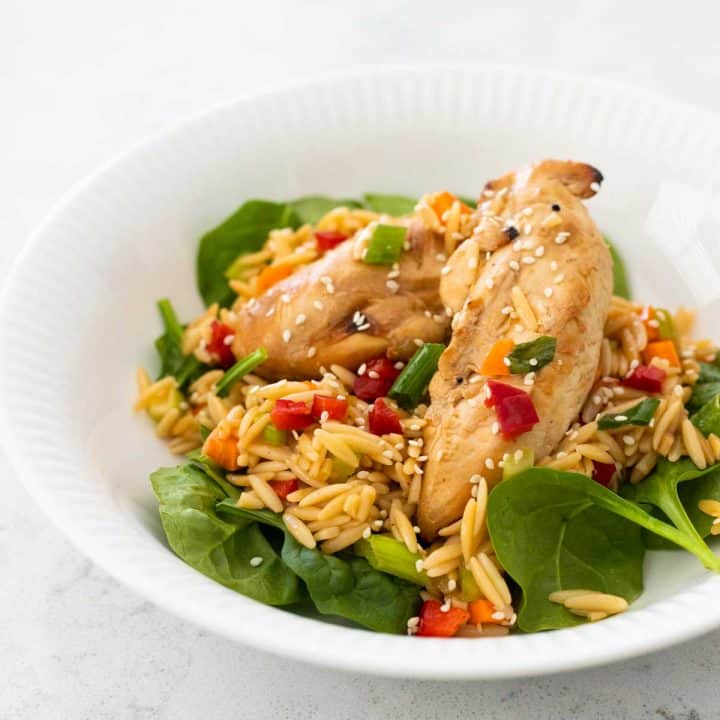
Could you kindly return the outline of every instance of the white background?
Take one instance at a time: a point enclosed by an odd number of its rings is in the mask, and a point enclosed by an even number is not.
[[[654,89],[680,99],[720,111],[720,5],[716,2],[524,2],[336,1],[204,1],[0,0],[0,281],[30,230],[69,186],[128,146],[182,117],[251,90],[319,71],[387,62],[510,62],[602,76]],[[450,684],[373,679],[303,666],[239,647],[166,615],[119,585],[79,555],[34,507],[0,454],[4,493],[0,508],[0,716],[1,720],[166,718],[420,718],[650,718],[692,720],[720,717],[720,697],[716,672],[720,664],[720,632],[667,651],[602,669],[524,681]],[[42,313],[42,277],[38,277],[37,306],[26,311]]]

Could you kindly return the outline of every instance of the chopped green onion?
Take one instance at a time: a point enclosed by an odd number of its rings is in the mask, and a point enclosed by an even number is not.
[[[367,247],[363,260],[366,264],[383,265],[390,265],[398,261],[403,249],[407,234],[407,227],[386,225],[380,224],[374,230]]]
[[[462,567],[459,574],[460,586],[460,596],[463,601],[467,602],[471,602],[481,598],[483,594],[480,588],[477,584],[470,570],[464,567]]]
[[[167,395],[153,400],[147,406],[147,413],[155,422],[159,422],[171,408],[178,408],[184,399],[183,395],[175,388],[172,388]]]
[[[439,359],[445,349],[445,345],[437,343],[426,343],[418,349],[393,384],[389,392],[389,396],[397,401],[400,406],[408,410],[417,406],[426,391],[428,385],[437,369]]]
[[[598,428],[601,430],[614,429],[628,425],[645,426],[649,425],[660,402],[658,398],[646,398],[636,405],[620,413],[605,414],[598,419]]]
[[[667,309],[661,308],[655,308],[655,318],[658,323],[658,334],[661,340],[676,340],[676,332],[672,315]]]
[[[267,351],[264,347],[260,347],[242,359],[237,362],[229,369],[225,373],[216,386],[216,395],[220,397],[225,397],[236,382],[264,362],[268,357]]]
[[[271,445],[276,446],[282,446],[286,444],[287,440],[287,431],[279,429],[270,421],[264,428],[262,433],[263,439]]]
[[[344,481],[354,472],[355,468],[351,465],[338,458],[333,457],[331,461],[331,466],[330,479],[336,482],[340,482]]]
[[[512,374],[524,374],[530,372],[535,372],[551,362],[554,357],[557,343],[556,338],[549,336],[541,336],[532,341],[516,345],[507,357],[509,361],[509,369]]]
[[[421,559],[420,555],[411,553],[403,543],[390,536],[380,535],[371,535],[369,538],[356,542],[354,546],[355,553],[366,558],[369,564],[375,569],[406,580],[417,585],[424,586],[428,580],[425,573],[417,569],[417,561]]]
[[[523,448],[509,453],[507,457],[504,461],[503,470],[503,480],[506,480],[524,471],[533,467],[534,463],[534,450],[529,448]]]

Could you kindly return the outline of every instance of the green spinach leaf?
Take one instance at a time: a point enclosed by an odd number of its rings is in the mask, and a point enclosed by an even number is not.
[[[603,236],[611,254],[613,263],[613,292],[614,294],[627,299],[631,299],[631,288],[625,264],[620,254],[608,236]]]
[[[355,209],[363,207],[359,201],[351,199],[335,199],[323,196],[307,196],[288,203],[299,219],[300,224],[313,224],[319,221],[325,214],[338,207],[344,207]]]
[[[598,420],[598,428],[601,430],[614,429],[628,425],[645,426],[650,423],[660,402],[658,398],[646,398],[634,406],[620,413],[607,413],[601,416]]]
[[[420,602],[417,586],[372,568],[364,558],[351,555],[327,555],[316,549],[309,549],[299,544],[287,530],[278,515],[266,510],[249,510],[238,508],[233,502],[223,501],[217,506],[218,512],[267,524],[282,530],[285,536],[281,556],[286,565],[304,581],[313,602],[320,613],[342,617],[379,632],[405,633],[407,625],[407,620],[416,613]]]
[[[266,240],[270,230],[285,227],[297,228],[302,220],[291,204],[257,200],[251,200],[246,202],[232,215],[217,227],[207,233],[201,238],[196,263],[196,273],[198,289],[206,305],[210,305],[215,302],[225,305],[229,304],[234,296],[227,283],[224,272],[240,254],[258,251]]]
[[[501,564],[522,589],[523,596],[518,615],[519,628],[528,632],[572,626],[586,621],[547,598],[551,592],[566,589],[585,588],[620,595],[630,602],[642,592],[642,567],[645,550],[640,527],[633,520],[604,507],[596,501],[594,486],[611,493],[584,476],[545,469],[534,468],[501,483],[490,494],[488,505],[488,526],[493,546]]]
[[[374,212],[397,216],[412,214],[418,199],[400,195],[379,194],[373,193],[364,193],[363,198],[366,207]]]
[[[692,422],[706,437],[711,434],[720,435],[720,395],[715,395],[712,399],[708,401],[698,410],[689,417]]]
[[[158,301],[157,306],[161,316],[165,332],[155,342],[155,346],[161,360],[161,368],[159,377],[174,376],[178,383],[178,387],[182,390],[203,371],[204,365],[192,355],[184,355],[182,351],[182,341],[184,330],[169,299],[165,298]]]
[[[700,535],[705,538],[710,535],[714,518],[702,511],[698,506],[701,500],[708,499],[720,501],[720,468],[691,482],[679,485],[678,494],[690,520]]]
[[[184,561],[210,578],[251,598],[270,605],[285,605],[297,602],[303,598],[302,586],[296,574],[287,567],[262,533],[259,526],[248,518],[220,518],[215,509],[216,504],[227,497],[215,480],[194,463],[175,467],[159,469],[151,475],[152,486],[158,501],[162,524],[170,547]],[[262,558],[262,563],[255,568],[249,561],[256,557]]]

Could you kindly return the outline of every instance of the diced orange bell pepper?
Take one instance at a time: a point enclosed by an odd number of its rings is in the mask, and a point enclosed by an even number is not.
[[[202,449],[203,454],[205,455],[218,465],[228,471],[234,471],[238,469],[237,459],[238,459],[237,437],[234,435],[221,435],[218,428],[215,428],[206,439]]]
[[[443,214],[453,206],[454,202],[459,199],[453,194],[447,191],[442,191],[434,195],[431,202],[431,207],[439,219],[442,219]],[[472,209],[464,203],[460,201],[460,212],[464,214],[472,213]]]
[[[501,339],[494,344],[486,356],[480,369],[480,374],[487,376],[505,376],[510,374],[509,368],[504,361],[507,356],[512,350],[514,346],[514,342],[510,339]]]
[[[497,619],[492,617],[497,611],[492,602],[484,598],[469,602],[468,609],[470,616],[470,622],[474,624],[502,624],[503,619]]]
[[[679,359],[675,345],[671,340],[664,340],[648,343],[643,353],[643,359],[646,364],[650,364],[651,360],[655,357],[665,359],[669,362],[670,366],[677,367],[682,367]]]
[[[258,292],[263,293],[278,282],[284,279],[293,273],[295,265],[288,263],[280,263],[282,264],[270,265],[264,268],[258,277],[257,284]]]

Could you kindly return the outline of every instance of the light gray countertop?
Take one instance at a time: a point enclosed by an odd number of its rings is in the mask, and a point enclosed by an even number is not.
[[[720,5],[710,2],[658,3],[602,2],[450,2],[367,0],[363,3],[268,1],[262,3],[119,0],[101,3],[85,0],[5,0],[0,11],[0,205],[0,279],[28,233],[69,186],[116,153],[180,117],[254,89],[316,71],[384,62],[510,62],[602,76],[651,88],[720,111]],[[239,646],[167,615],[117,583],[73,549],[26,495],[4,457],[0,455],[4,494],[0,509],[0,720],[162,718],[409,718],[611,718],[694,720],[720,717],[720,695],[716,672],[720,665],[720,632],[665,651],[609,667],[544,678],[488,683],[438,683],[377,679],[304,666]]]

